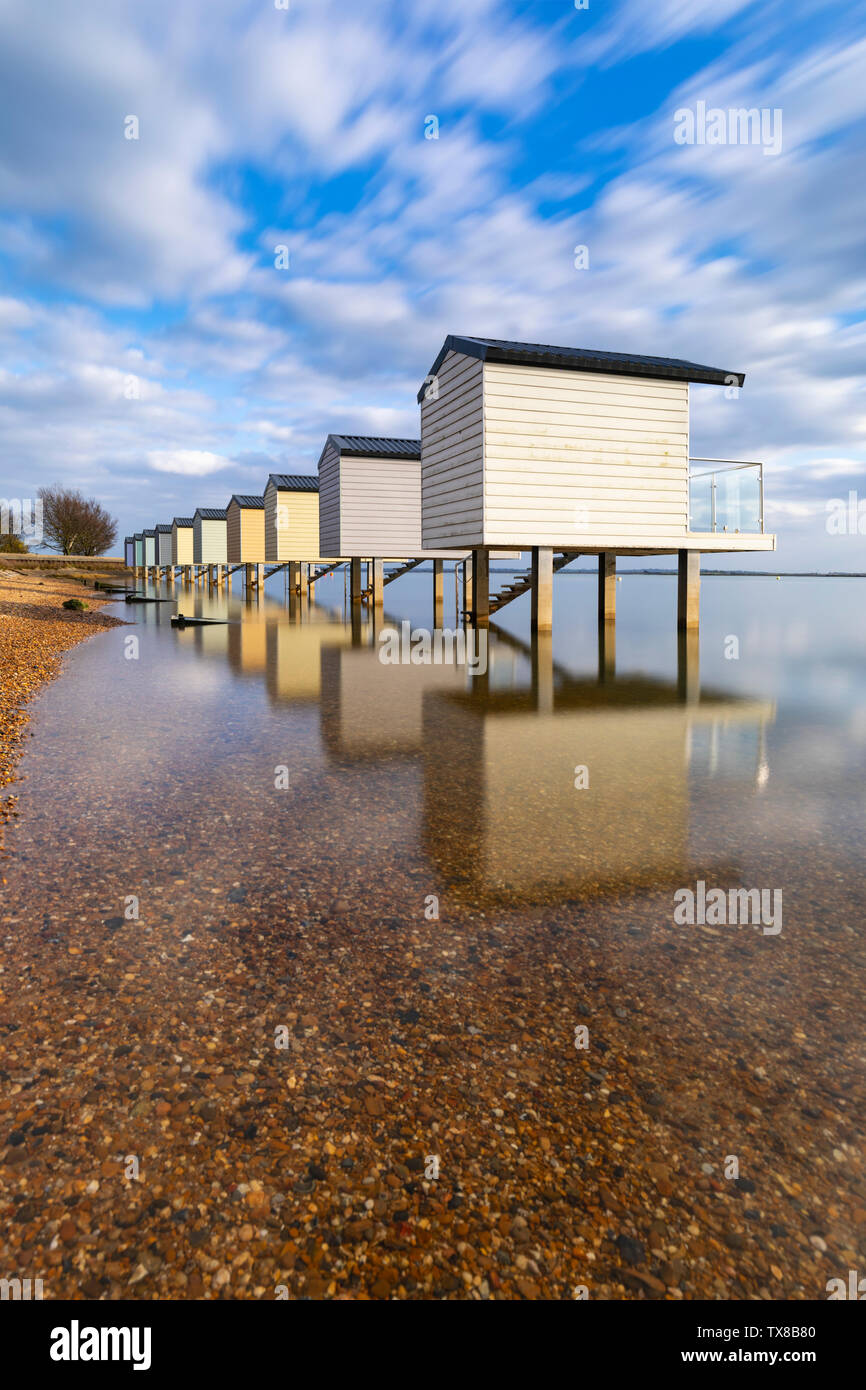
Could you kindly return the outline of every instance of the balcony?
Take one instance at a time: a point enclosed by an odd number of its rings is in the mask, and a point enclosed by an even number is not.
[[[698,471],[690,471],[689,530],[693,532],[736,533],[764,533],[763,481],[763,465],[759,462],[703,458],[690,458],[690,465],[700,465]]]

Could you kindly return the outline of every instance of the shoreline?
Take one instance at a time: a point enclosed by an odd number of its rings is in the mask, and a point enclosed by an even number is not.
[[[124,623],[101,611],[110,601],[91,592],[89,579],[85,586],[80,578],[28,569],[25,573],[0,561],[0,770],[0,855],[5,853],[4,828],[18,816],[18,797],[7,790],[18,782],[17,768],[31,719],[26,708],[35,695],[61,672],[63,654],[93,634]],[[83,612],[62,609],[62,603],[69,598],[80,598],[90,606]]]

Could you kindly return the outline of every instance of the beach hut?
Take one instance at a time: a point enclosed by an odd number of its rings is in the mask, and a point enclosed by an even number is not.
[[[172,526],[168,524],[161,524],[156,526],[156,564],[161,567],[172,566]]]
[[[135,567],[143,567],[144,563],[144,533],[136,533],[133,538],[134,560]]]
[[[226,512],[227,524],[227,563],[232,564],[263,564],[266,559],[265,532],[265,499],[260,496],[234,494],[231,499]]]
[[[144,541],[144,563],[146,568],[155,567],[156,563],[156,528],[143,531]]]
[[[207,508],[197,508],[193,520],[193,551],[195,564],[215,565],[227,563],[227,514],[225,509]]]
[[[329,434],[319,461],[319,547],[321,555],[368,558],[454,558],[454,549],[423,547],[421,519],[421,446],[419,440]]]
[[[175,566],[191,566],[194,562],[193,535],[194,526],[193,517],[174,517],[171,528],[171,563]]]
[[[126,537],[124,540],[124,562],[127,567],[133,567],[135,563],[135,548],[134,537]]]
[[[271,474],[268,479],[264,495],[265,560],[269,563],[283,563],[293,561],[308,562],[327,554],[338,555],[337,551],[323,552],[320,546],[319,479],[316,475]]]
[[[756,508],[750,531],[714,516],[712,531],[690,530],[689,383],[741,388],[744,375],[677,359],[449,335],[418,394],[421,410],[422,537],[424,547],[467,547],[474,552],[475,621],[487,622],[489,552],[499,546],[533,549],[533,570],[524,587],[533,591],[533,626],[551,627],[552,572],[583,553],[599,556],[599,613],[613,617],[616,554],[678,554],[680,578],[680,622],[696,626],[701,551],[773,551],[776,537],[763,533],[762,509]],[[740,478],[762,500],[763,488],[760,464]],[[519,585],[493,606],[494,610],[523,590]]]

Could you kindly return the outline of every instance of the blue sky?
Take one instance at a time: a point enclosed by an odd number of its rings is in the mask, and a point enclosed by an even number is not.
[[[736,401],[713,388],[692,389],[692,454],[765,460],[768,522],[781,536],[777,567],[866,568],[865,537],[827,535],[826,503],[855,489],[865,501],[866,187],[866,13],[855,5],[739,0],[593,0],[581,11],[569,0],[411,0],[407,3],[247,0],[84,0],[0,1],[0,496],[26,497],[55,480],[100,496],[126,533],[263,487],[268,471],[314,471],[327,432],[418,434],[416,391],[447,332],[680,356],[747,373]],[[678,145],[673,138],[675,110],[697,104],[782,110],[782,152],[771,156],[755,145]],[[589,247],[589,269],[575,269],[575,246]],[[123,136],[128,115],[139,118],[139,139]],[[289,247],[289,269],[274,266],[278,245]],[[437,117],[439,139],[425,139],[427,117]]]

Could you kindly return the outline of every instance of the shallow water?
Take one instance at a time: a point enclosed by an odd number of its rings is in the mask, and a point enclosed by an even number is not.
[[[35,737],[22,764],[21,818],[4,865],[5,1019],[17,1069],[37,1075],[9,1100],[9,1124],[47,1112],[67,1119],[32,1147],[32,1171],[0,1169],[10,1201],[36,1200],[29,1249],[47,1251],[55,1207],[99,1168],[100,1193],[84,1197],[84,1254],[46,1268],[59,1291],[116,1297],[139,1250],[111,1232],[130,1191],[110,1186],[120,1155],[145,1151],[169,1203],[175,1189],[231,1277],[220,1284],[176,1227],[153,1219],[161,1269],[123,1296],[270,1296],[278,1278],[298,1295],[570,1297],[577,1283],[598,1297],[823,1297],[826,1280],[866,1257],[862,1158],[863,822],[866,745],[866,624],[860,580],[705,578],[699,655],[676,640],[674,577],[625,575],[617,588],[616,652],[598,647],[594,576],[557,576],[553,641],[531,642],[526,597],[505,611],[483,676],[452,665],[383,664],[371,622],[347,623],[343,576],[320,582],[314,606],[288,603],[276,576],[261,604],[179,591],[182,611],[230,618],[226,625],[174,631],[169,604],[115,610],[134,624],[90,639],[33,706]],[[675,892],[764,888],[782,910],[758,925],[675,921]],[[385,625],[432,625],[432,577],[420,570],[386,589]],[[237,1191],[260,1181],[271,1203],[238,1271]],[[232,1098],[195,1136],[168,1104],[200,1106],[216,1086]],[[401,1186],[408,1156],[441,1154],[441,1178]],[[325,1163],[312,1217],[296,1192],[310,1160]],[[375,1194],[370,1233],[346,1237],[368,1193]],[[274,1048],[274,1030],[285,1018],[293,1040],[289,1052]],[[85,1092],[99,1143],[78,1129]],[[446,625],[455,623],[454,577],[446,574]],[[324,1214],[337,1238],[313,1253]],[[133,897],[141,916],[116,925]],[[137,660],[124,657],[128,636],[139,638]]]

